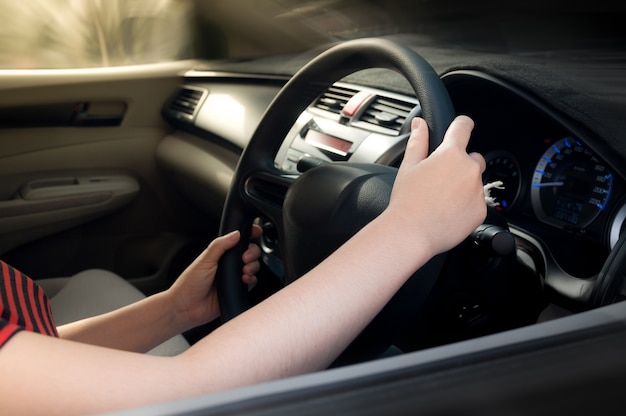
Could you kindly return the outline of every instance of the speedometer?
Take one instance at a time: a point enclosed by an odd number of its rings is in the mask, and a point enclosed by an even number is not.
[[[551,146],[542,156],[537,164],[533,175],[531,193],[532,204],[535,213],[540,220],[564,228],[573,227],[581,229],[590,224],[605,208],[610,198],[613,181],[613,176],[606,166],[594,156],[592,152],[576,139],[570,138],[564,138]]]

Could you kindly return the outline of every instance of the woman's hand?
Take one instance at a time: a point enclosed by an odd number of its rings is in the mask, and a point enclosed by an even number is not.
[[[428,157],[429,136],[426,122],[419,118],[412,120],[411,133],[404,158],[399,170],[394,186],[388,210],[397,221],[399,227],[411,233],[426,247],[430,248],[432,255],[451,249],[471,233],[486,217],[486,206],[481,175],[485,168],[485,162],[482,156],[476,153],[467,153],[467,146],[475,123],[467,116],[458,116],[450,125],[440,146]]]
[[[177,312],[177,316],[185,322],[187,329],[209,322],[219,316],[219,306],[214,281],[220,257],[228,250],[234,247],[239,242],[240,234],[237,230],[228,234],[216,238],[208,246],[179,277],[168,291]],[[242,272],[242,281],[251,288],[257,283],[256,274],[260,267],[259,258],[261,254],[260,248],[252,242],[242,256],[243,267]],[[255,224],[252,229],[251,238],[259,238],[262,234],[262,229]]]

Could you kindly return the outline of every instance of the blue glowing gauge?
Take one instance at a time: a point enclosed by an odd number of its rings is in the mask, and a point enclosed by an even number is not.
[[[582,229],[589,225],[605,208],[610,198],[613,182],[613,176],[607,167],[583,144],[573,138],[569,137],[557,142],[546,150],[537,164],[533,176],[531,188],[531,198],[534,211],[539,219],[548,223],[566,228]]]

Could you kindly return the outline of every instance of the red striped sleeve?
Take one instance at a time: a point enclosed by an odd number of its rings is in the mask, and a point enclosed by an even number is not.
[[[29,291],[29,287],[22,277],[21,273],[15,269],[9,267],[9,271],[13,274],[13,289],[16,300],[16,307],[12,312],[15,318],[14,321],[22,326],[29,331],[34,331],[36,327],[33,322],[33,316],[31,307],[30,296],[33,296]]]
[[[6,263],[0,261],[0,267],[2,274],[2,283],[0,295],[0,299],[2,310],[2,317],[7,319],[11,324],[16,324],[18,319],[17,315],[13,315],[9,312],[16,310],[16,306],[14,296],[14,292],[12,289],[14,285],[10,268]]]
[[[22,329],[18,326],[10,323],[4,319],[0,317],[0,348],[16,333]]]
[[[40,318],[43,322],[43,326],[45,329],[45,333],[53,336],[58,337],[58,333],[53,318],[49,301],[43,290],[39,287],[39,310]]]
[[[9,338],[21,329],[53,336],[58,336],[50,310],[50,304],[42,289],[30,278],[0,260],[1,281],[0,292],[0,346],[7,342]]]

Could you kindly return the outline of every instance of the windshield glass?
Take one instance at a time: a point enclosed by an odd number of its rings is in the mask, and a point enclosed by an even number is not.
[[[577,51],[598,52],[622,47],[624,43],[623,23],[625,6],[613,5],[610,9],[601,1],[561,0],[549,1],[527,0],[513,10],[499,1],[417,0],[82,0],[0,1],[0,68],[11,69],[100,67],[139,64],[195,58],[237,60],[302,52],[326,46],[333,42],[362,37],[410,34],[410,44],[429,45],[469,51],[514,54],[539,54]]]

